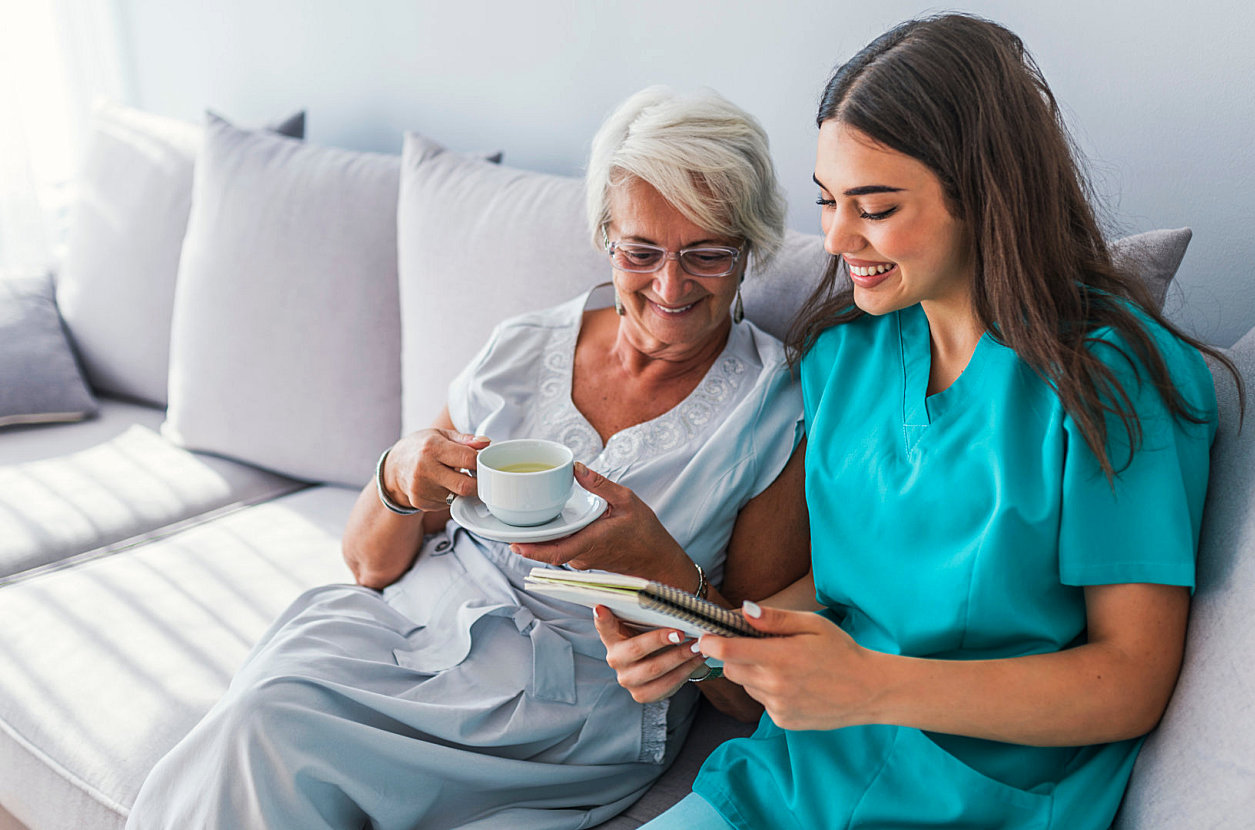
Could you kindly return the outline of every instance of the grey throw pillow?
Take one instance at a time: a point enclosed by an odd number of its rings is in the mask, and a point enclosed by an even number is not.
[[[163,406],[166,402],[170,328],[176,275],[191,204],[194,163],[202,138],[202,126],[102,101],[95,108],[72,211],[66,257],[57,281],[58,303],[90,382],[95,391]],[[272,127],[296,138],[304,135],[304,113],[298,113]]]
[[[1154,230],[1125,237],[1111,243],[1111,253],[1117,265],[1142,279],[1146,284],[1158,308],[1162,309],[1169,285],[1175,276],[1192,236],[1192,230],[1188,228]]]
[[[55,301],[51,276],[23,277],[0,275],[0,427],[16,424],[80,420],[95,413],[97,405],[81,373],[65,333]]]

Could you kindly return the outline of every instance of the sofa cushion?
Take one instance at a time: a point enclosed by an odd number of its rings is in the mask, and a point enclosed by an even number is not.
[[[1168,288],[1180,265],[1192,236],[1192,230],[1188,228],[1174,229],[1158,229],[1120,238],[1111,244],[1112,255],[1117,265],[1140,277],[1145,283],[1158,307],[1163,308]]]
[[[746,317],[781,340],[786,338],[790,325],[815,287],[827,265],[829,257],[824,250],[822,236],[786,230],[784,243],[774,259],[768,262],[765,268],[748,272],[741,289]],[[842,279],[849,283],[842,264]]]
[[[220,458],[196,455],[174,446],[148,427],[135,425],[104,443],[60,456],[0,467],[0,585],[10,577],[77,556],[100,556],[143,539],[170,533],[182,523],[204,520],[207,513],[267,499],[300,487],[296,482]]]
[[[112,103],[99,103],[94,110],[70,222],[66,258],[58,279],[58,296],[67,325],[84,362],[89,381],[99,391],[164,406],[166,399],[170,322],[176,274],[190,207],[194,164],[202,133],[200,125],[138,111]],[[300,137],[305,133],[303,112],[273,126],[284,134]]]
[[[583,216],[583,193],[581,180],[489,164],[480,159],[446,154],[424,161],[422,137],[407,133],[403,149],[398,209],[398,258],[402,328],[403,427],[406,432],[430,425],[445,403],[448,383],[485,341],[497,322],[523,311],[553,305],[609,278],[608,262],[589,243]],[[537,252],[536,256],[519,256],[522,251]]]
[[[16,424],[80,420],[96,412],[96,402],[80,371],[59,316],[50,275],[36,276],[0,276],[0,428]]]
[[[117,437],[134,425],[143,425],[154,431],[159,430],[164,417],[163,409],[131,401],[99,396],[97,400],[97,415],[90,419],[73,423],[20,425],[6,428],[0,441],[0,467],[62,456],[98,445]]]
[[[0,662],[0,804],[31,828],[118,829],[148,771],[203,715],[224,691],[254,642],[293,599],[307,588],[351,579],[339,552],[339,539],[357,490],[318,486],[237,512],[168,538],[5,587],[0,608],[0,630],[5,632]]]
[[[397,295],[396,220],[399,156],[313,146],[262,132],[241,130],[211,117],[196,174],[195,197],[179,273],[171,342],[170,399],[165,434],[183,446],[229,456],[301,479],[359,486],[369,479],[377,455],[400,435],[400,324]],[[433,142],[417,138],[421,156],[441,151]]]
[[[1191,607],[1184,664],[1173,696],[1159,727],[1149,736],[1138,758],[1116,827],[1122,830],[1175,830],[1186,827],[1243,827],[1255,813],[1255,768],[1252,764],[1252,749],[1255,745],[1255,662],[1250,659],[1255,632],[1255,460],[1255,333],[1253,329],[1229,351],[1244,380],[1246,421],[1239,431],[1239,401],[1231,376],[1213,363],[1221,425],[1211,452],[1212,467],[1199,544],[1196,590]]]

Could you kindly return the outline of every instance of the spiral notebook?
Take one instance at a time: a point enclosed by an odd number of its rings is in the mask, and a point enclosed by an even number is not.
[[[764,635],[747,624],[738,613],[673,587],[638,577],[604,572],[582,572],[535,566],[524,581],[527,590],[588,606],[604,605],[626,622],[649,628],[669,627],[678,629],[693,637],[708,633],[724,636],[743,636],[760,637]]]

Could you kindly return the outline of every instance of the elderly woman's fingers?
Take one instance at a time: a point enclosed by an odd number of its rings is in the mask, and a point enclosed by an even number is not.
[[[573,537],[565,537],[564,539],[548,542],[526,543],[512,543],[510,547],[512,552],[524,558],[552,566],[559,566],[568,564],[587,550],[586,546],[581,543],[570,541]]]
[[[587,491],[603,498],[610,506],[624,504],[634,498],[634,493],[628,488],[611,481],[606,477],[577,461],[573,466],[575,478],[578,484]]]
[[[704,659],[701,655],[694,655],[681,631],[666,628],[637,633],[627,627],[606,608],[599,606],[593,610],[597,630],[607,648],[607,663],[615,670],[618,683],[628,690],[639,703],[663,699],[675,693]]]
[[[409,435],[397,442],[389,453],[385,470],[390,492],[401,494],[408,503],[423,510],[435,510],[447,507],[450,494],[457,496],[469,496],[476,492],[476,481],[462,470],[475,470],[477,451],[490,443],[488,438],[442,429],[426,429]]]

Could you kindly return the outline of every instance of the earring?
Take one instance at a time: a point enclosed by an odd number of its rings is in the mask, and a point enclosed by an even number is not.
[[[617,290],[614,291],[614,304],[616,312],[619,316],[625,316],[625,310]]]
[[[732,312],[732,319],[735,324],[738,324],[742,322],[744,318],[744,314],[742,298],[740,288],[738,287],[734,306]]]

